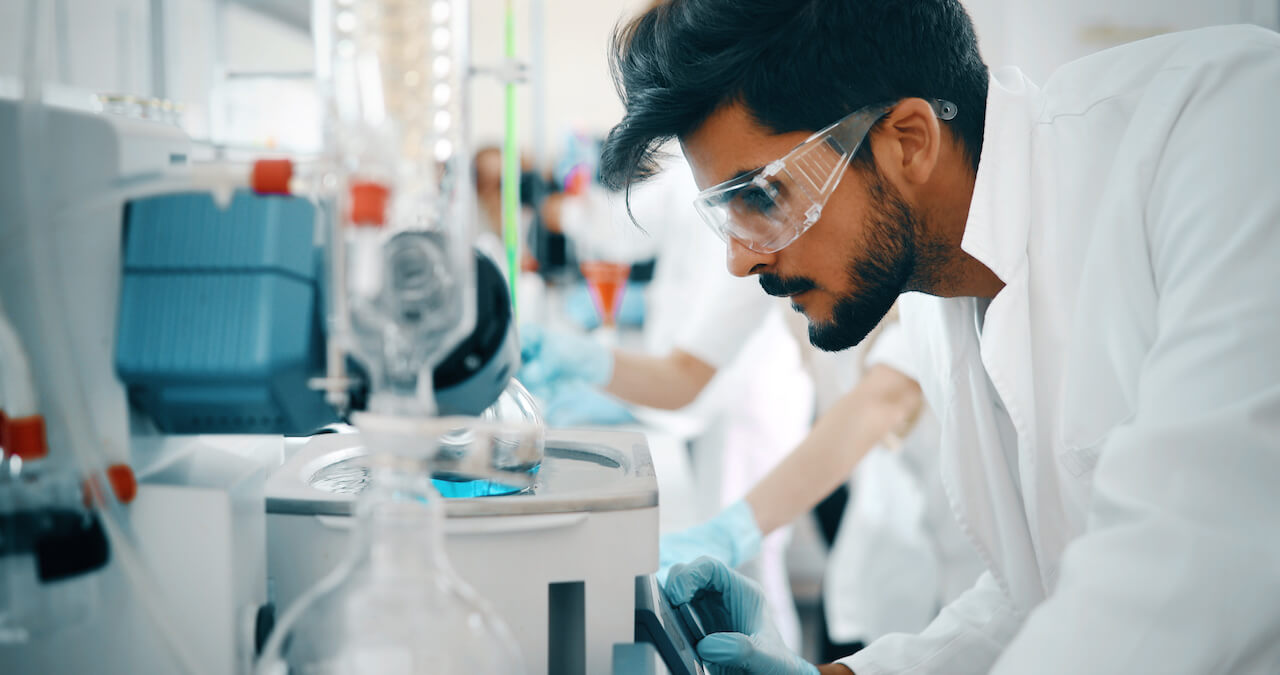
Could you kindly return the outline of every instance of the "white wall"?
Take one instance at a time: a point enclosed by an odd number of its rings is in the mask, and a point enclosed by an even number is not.
[[[987,0],[962,0],[974,19],[984,56],[991,65],[1019,64],[1033,79],[1043,82],[1056,66],[1103,48],[1160,33],[1217,24],[1247,22],[1280,28],[1280,0]],[[545,59],[546,143],[554,151],[570,127],[601,135],[620,119],[622,110],[608,74],[606,52],[609,35],[620,18],[629,17],[650,3],[643,0],[545,0]],[[473,0],[475,52],[478,62],[494,62],[501,57],[501,18],[505,0]],[[474,88],[475,134],[479,140],[493,142],[501,138],[503,105],[499,86],[491,81],[479,81]],[[529,87],[520,88],[520,135],[526,152],[531,146],[532,122]],[[529,59],[528,1],[518,1],[520,58]]]
[[[1060,65],[1093,52],[1127,42],[1163,33],[1220,24],[1254,23],[1275,29],[1280,26],[1280,0],[1043,0],[1032,2],[1021,0],[962,0],[974,19],[984,57],[990,65],[1018,65],[1035,81],[1042,82]]]
[[[226,4],[220,24],[215,0],[164,0],[162,4],[164,35],[163,85],[156,87],[152,69],[151,0],[38,0],[34,4],[40,13],[38,43],[45,60],[44,81],[88,93],[119,93],[147,97],[162,96],[186,105],[186,127],[195,137],[206,137],[213,127],[210,111],[217,74],[218,45],[215,37],[220,29],[225,37],[225,64],[230,71],[292,70],[311,71],[312,52],[309,35],[238,4]],[[28,5],[27,0],[0,0],[0,77],[13,82],[19,79]],[[273,104],[271,96],[263,96],[264,107]]]
[[[609,39],[615,24],[648,5],[644,0],[542,0],[546,30],[543,37],[545,122],[545,143],[553,155],[570,129],[579,129],[591,134],[603,135],[620,119],[623,111],[610,79],[606,57]],[[473,53],[478,64],[497,62],[502,56],[502,19],[505,0],[473,0]],[[503,108],[502,90],[492,79],[481,79],[473,86],[474,134],[479,143],[493,143],[502,140]],[[533,147],[533,92],[529,85],[519,88],[521,146],[529,153]],[[519,59],[531,61],[530,2],[517,0],[518,42]]]
[[[44,79],[100,92],[149,92],[150,58],[148,46],[149,4],[147,0],[37,0],[34,4],[42,14],[36,35],[46,68]],[[27,36],[27,19],[28,0],[0,0],[0,77],[18,80]]]
[[[1280,0],[963,0],[974,18],[983,54],[991,65],[1016,64],[1041,83],[1058,65],[1093,51],[1147,35],[1219,23],[1250,22],[1280,27]],[[187,126],[197,136],[233,137],[237,142],[304,144],[318,133],[318,118],[305,83],[241,83],[226,89],[228,98],[214,101],[217,19],[216,0],[163,0],[167,55],[164,63],[166,96],[188,105]],[[603,135],[623,112],[609,78],[606,55],[609,36],[615,25],[649,3],[645,0],[542,0],[546,30],[543,36],[545,117],[542,142],[553,155],[570,128]],[[36,0],[46,18],[41,43],[48,63],[46,78],[89,91],[153,95],[149,38],[150,0]],[[225,37],[225,64],[231,71],[310,71],[312,55],[308,34],[238,4],[227,4],[221,28]],[[504,0],[473,0],[473,50],[477,64],[495,64],[502,58]],[[502,88],[490,78],[479,78],[473,86],[473,134],[479,142],[499,142],[503,135]],[[17,79],[24,31],[23,15],[28,0],[0,0],[0,78]],[[519,134],[526,153],[535,147],[532,87],[519,86]],[[518,58],[531,60],[530,0],[516,0]],[[228,112],[233,130],[209,115],[211,107]],[[53,39],[60,28],[64,41]]]
[[[216,113],[210,121],[210,134],[219,140],[239,145],[280,147],[307,152],[319,150],[323,133],[322,107],[312,80],[283,78],[223,79],[210,70],[207,75],[221,82],[209,104]],[[224,21],[225,44],[223,58],[227,73],[241,75],[257,73],[302,74],[314,72],[314,53],[310,33],[237,4],[226,6]],[[208,4],[209,0],[181,0],[196,5]],[[308,4],[311,0],[296,0]]]

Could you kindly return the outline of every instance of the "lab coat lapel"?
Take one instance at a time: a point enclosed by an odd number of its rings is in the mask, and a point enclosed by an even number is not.
[[[970,358],[961,368],[969,380],[964,387],[974,394],[976,410],[1006,411],[1017,438],[1017,448],[1002,448],[998,430],[983,428],[977,449],[986,468],[984,494],[968,495],[969,508],[983,515],[973,519],[974,534],[1004,550],[994,553],[1005,560],[1034,560],[1040,547],[1036,539],[1038,513],[1035,398],[1033,387],[1027,248],[1032,185],[1031,146],[1033,106],[1038,105],[1038,89],[1014,69],[995,74],[990,85],[983,151],[962,248],[993,271],[1005,284],[986,311],[978,358]],[[1006,569],[1008,590],[1021,600],[1037,600],[1049,589],[1036,571]],[[999,483],[1006,480],[1009,493],[996,502],[989,498],[1006,490]],[[952,320],[972,324],[974,317],[956,316]],[[959,485],[978,486],[971,475]],[[966,331],[976,341],[975,330]]]
[[[919,362],[923,390],[941,425],[939,460],[943,487],[958,525],[970,540],[985,565],[1006,593],[1027,607],[1044,597],[1037,578],[1010,566],[1010,561],[1029,560],[1034,556],[1015,464],[1008,462],[999,428],[1001,412],[994,402],[983,363],[974,322],[975,301],[971,298],[938,298],[912,293],[900,299],[904,327],[912,341],[913,355]]]

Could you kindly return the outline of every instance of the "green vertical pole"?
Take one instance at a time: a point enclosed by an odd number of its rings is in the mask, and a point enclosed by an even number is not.
[[[505,132],[504,137],[502,191],[503,213],[502,217],[508,268],[508,274],[513,314],[517,311],[517,291],[520,255],[519,217],[520,209],[520,163],[517,133],[516,82],[509,78],[505,84]],[[515,36],[515,13],[514,0],[505,0],[505,57],[509,66],[508,75],[515,76],[514,65],[516,61]]]

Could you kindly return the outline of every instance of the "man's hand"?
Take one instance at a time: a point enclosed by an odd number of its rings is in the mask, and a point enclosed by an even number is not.
[[[702,557],[689,564],[676,564],[671,569],[664,589],[673,606],[690,602],[700,590],[720,594],[729,630],[710,634],[695,645],[699,656],[715,675],[746,672],[755,675],[821,675],[819,670],[790,651],[767,616],[765,599],[759,588],[751,581],[713,558]]]

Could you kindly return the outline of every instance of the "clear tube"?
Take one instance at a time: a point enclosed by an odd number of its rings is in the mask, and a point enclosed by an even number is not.
[[[93,412],[78,376],[78,355],[67,340],[72,331],[64,282],[66,272],[56,254],[55,229],[48,226],[51,200],[45,186],[53,184],[42,143],[49,143],[43,94],[43,65],[40,55],[40,17],[43,4],[37,0],[26,1],[23,59],[23,97],[18,114],[17,153],[27,164],[19,176],[22,199],[20,225],[26,231],[16,239],[25,247],[26,260],[35,261],[29,292],[37,311],[37,331],[41,335],[47,379],[42,382],[41,411],[47,422],[52,447],[68,450],[78,472],[101,485],[109,484],[104,471],[112,449],[103,449],[94,431]],[[154,576],[143,561],[123,511],[111,495],[103,495],[95,503],[110,544],[113,560],[121,566],[139,601],[184,672],[199,673],[196,662],[177,635],[169,618],[174,613],[153,582]]]
[[[22,417],[36,413],[36,396],[27,355],[20,338],[7,317],[2,301],[0,301],[0,408],[10,417]]]
[[[156,173],[115,187],[77,196],[74,202],[60,205],[50,212],[56,219],[66,220],[68,215],[91,212],[117,206],[131,200],[171,193],[196,192],[207,192],[221,208],[225,208],[229,204],[234,190],[250,188],[250,168],[248,164],[229,162],[207,162],[174,168],[162,173]]]

